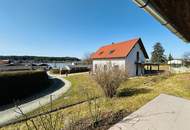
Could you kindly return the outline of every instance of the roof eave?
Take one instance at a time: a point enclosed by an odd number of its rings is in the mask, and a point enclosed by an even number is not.
[[[106,60],[117,59],[123,59],[127,57],[125,56],[123,57],[115,57],[103,58],[92,58],[92,60],[103,60],[108,59]]]
[[[140,42],[140,45],[142,50],[145,57],[145,58],[149,59],[148,53],[147,52],[141,39],[140,37],[138,42]]]
[[[166,16],[162,15],[150,4],[150,0],[133,0],[135,4],[136,3],[140,8],[142,8],[147,12],[150,14],[156,19],[163,25],[167,28],[173,33],[185,42],[187,43],[190,42],[190,40],[188,39],[182,34],[178,31],[177,30],[175,26],[170,23],[166,20]]]

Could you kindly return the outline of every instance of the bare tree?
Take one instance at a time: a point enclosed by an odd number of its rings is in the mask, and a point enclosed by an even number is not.
[[[88,64],[88,65],[92,64],[92,60],[91,57],[92,53],[88,53],[90,52],[86,53],[85,53],[83,58],[83,62],[84,64]]]

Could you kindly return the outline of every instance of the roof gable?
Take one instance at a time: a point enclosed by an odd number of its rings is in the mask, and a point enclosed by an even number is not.
[[[98,49],[91,57],[93,59],[103,59],[116,58],[120,58],[128,56],[128,55],[137,43],[139,43],[140,46],[146,58],[148,58],[148,56],[145,49],[143,44],[140,38],[135,38],[137,39],[134,39],[122,42],[116,43],[109,45],[104,46]]]

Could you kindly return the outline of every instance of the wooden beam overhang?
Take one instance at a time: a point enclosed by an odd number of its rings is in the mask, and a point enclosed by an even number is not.
[[[158,20],[161,24],[165,26],[172,32],[184,41],[186,42],[190,42],[190,0],[132,0],[141,8],[142,8],[149,13]]]

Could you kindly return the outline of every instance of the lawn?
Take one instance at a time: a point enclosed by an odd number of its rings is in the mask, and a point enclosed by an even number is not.
[[[96,97],[100,97],[103,96],[103,91],[102,93],[101,89],[92,78],[90,78],[88,74],[81,74],[81,75],[66,77],[65,79],[69,80],[72,84],[72,86],[63,96],[52,102],[52,104],[50,103],[44,106],[43,107],[43,111],[42,110],[42,108],[41,108],[26,114],[29,116],[35,115],[39,113],[46,111],[50,110],[51,109],[55,109],[60,107],[69,105],[74,104],[81,101],[88,100],[87,97],[86,93],[89,93],[91,97],[90,98]]]
[[[72,87],[70,91],[66,93],[63,97],[57,100],[53,103],[53,107],[58,107],[65,104],[70,104],[82,100],[87,99],[88,95],[93,96],[101,96],[98,100],[96,105],[93,105],[92,108],[95,106],[96,109],[89,109],[89,104],[85,103],[52,113],[52,116],[54,116],[58,113],[64,115],[64,122],[62,119],[60,122],[61,125],[58,127],[62,127],[65,123],[65,119],[66,120],[71,117],[76,119],[74,120],[79,120],[80,118],[89,117],[92,115],[90,110],[97,111],[100,113],[110,112],[116,112],[120,110],[125,110],[127,111],[126,115],[136,110],[160,94],[163,93],[190,99],[190,84],[189,86],[190,75],[188,72],[183,74],[161,75],[141,77],[135,78],[130,78],[120,86],[117,92],[117,96],[111,99],[105,98],[100,88],[92,78],[88,75],[81,75],[71,76],[66,79],[72,82]],[[20,129],[25,130],[26,126],[25,122],[12,125],[0,129],[1,130],[15,130]],[[49,108],[47,105],[45,109]],[[37,121],[37,118],[33,120]]]

